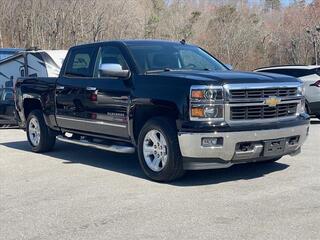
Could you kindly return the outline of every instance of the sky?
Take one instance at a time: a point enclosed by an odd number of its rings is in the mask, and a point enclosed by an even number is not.
[[[282,0],[282,2],[281,0],[282,4],[286,6],[293,2],[293,0]],[[312,0],[308,0],[305,2],[309,3],[313,1]]]

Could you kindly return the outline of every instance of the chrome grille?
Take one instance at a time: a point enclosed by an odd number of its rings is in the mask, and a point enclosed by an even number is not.
[[[239,89],[230,90],[230,98],[233,99],[251,99],[256,98],[254,99],[263,98],[267,98],[272,96],[279,97],[289,97],[296,96],[297,94],[297,88],[269,88],[265,89],[245,89],[237,90]]]
[[[281,117],[286,117],[293,116],[296,114],[297,110],[297,103],[288,103],[286,104],[280,104],[274,107],[270,107],[265,105],[245,106],[234,106],[230,108],[230,119],[235,121],[238,120],[248,120],[269,119]]]

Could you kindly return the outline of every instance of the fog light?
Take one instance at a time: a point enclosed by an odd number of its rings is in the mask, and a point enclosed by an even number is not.
[[[222,146],[223,144],[223,138],[221,137],[205,137],[207,138],[202,138],[201,142],[201,146],[204,147],[213,147]]]

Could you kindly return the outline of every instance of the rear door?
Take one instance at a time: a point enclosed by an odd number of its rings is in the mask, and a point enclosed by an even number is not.
[[[57,82],[56,97],[57,111],[56,116],[58,125],[62,128],[84,132],[107,135],[111,137],[129,138],[128,133],[127,108],[129,104],[130,88],[129,80],[114,78],[100,77],[99,72],[99,66],[103,63],[116,63],[121,64],[124,68],[128,68],[124,59],[121,48],[114,45],[103,45],[96,47],[74,48],[69,55],[65,73]]]
[[[56,118],[58,126],[67,129],[85,131],[86,121],[91,120],[85,107],[87,104],[87,86],[89,86],[92,79],[96,56],[97,48],[91,46],[87,47],[75,48],[71,49],[67,61],[68,61],[65,72],[58,78],[56,86]]]

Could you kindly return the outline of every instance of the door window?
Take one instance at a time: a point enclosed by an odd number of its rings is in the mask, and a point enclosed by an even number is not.
[[[116,47],[110,46],[104,46],[106,47],[101,47],[97,57],[97,59],[94,73],[94,77],[100,78],[99,69],[102,64],[117,64],[121,65],[123,70],[128,70],[128,66],[122,53],[120,49]]]
[[[95,51],[94,47],[86,47],[88,48],[83,48],[75,49],[71,50],[71,52],[66,69],[65,75],[68,77],[92,77],[95,55]]]

